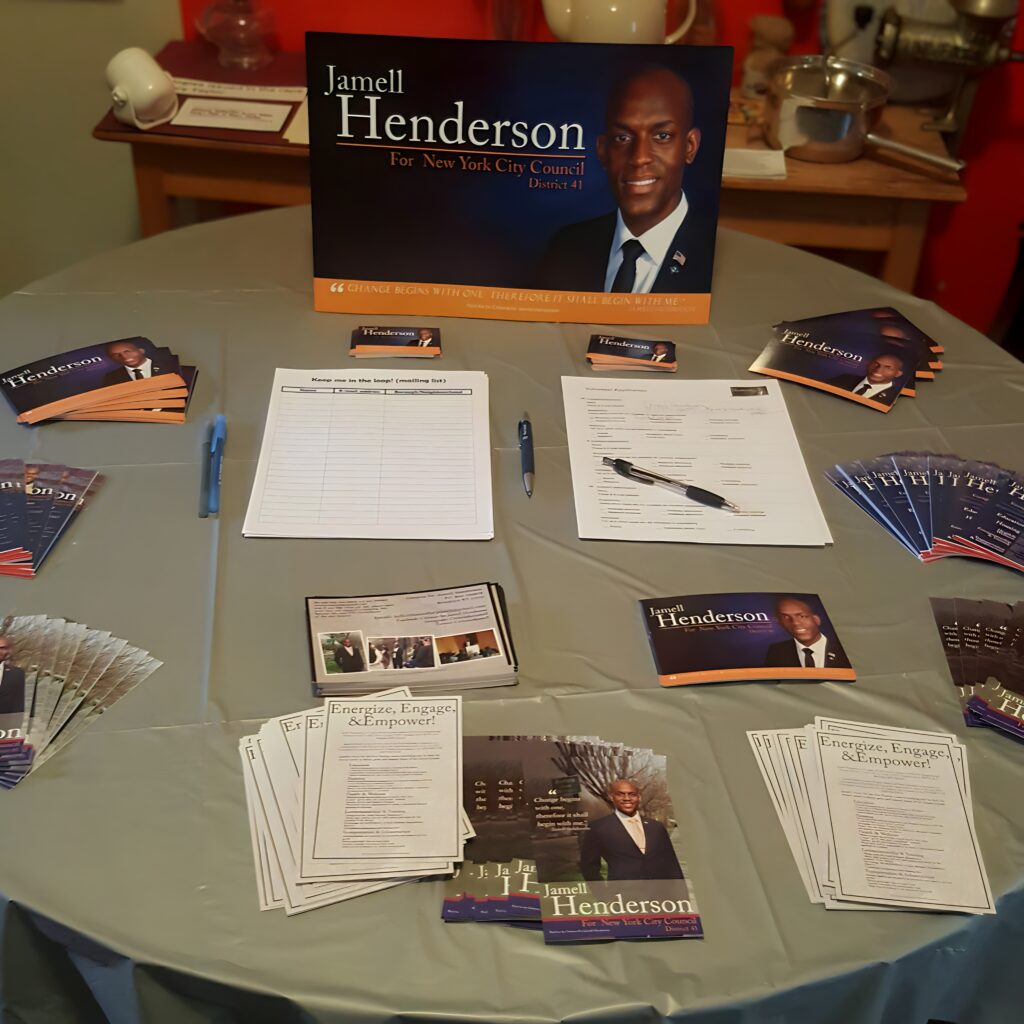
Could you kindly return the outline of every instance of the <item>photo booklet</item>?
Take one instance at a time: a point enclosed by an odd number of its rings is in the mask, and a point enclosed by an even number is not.
[[[893,307],[877,307],[784,322],[774,325],[774,338],[750,367],[750,371],[795,382],[845,398],[884,413],[889,412],[901,395],[916,397],[918,383],[934,380],[943,367],[941,356],[944,349]]]
[[[406,594],[334,597],[310,597],[306,599],[314,696],[319,697],[373,692],[387,685],[404,685],[414,692],[456,692],[466,689],[515,684],[518,669],[502,588],[493,582]]]
[[[79,420],[183,423],[198,374],[195,366],[183,365],[171,349],[156,346],[147,338],[132,337],[84,347],[20,365],[0,375],[0,388],[17,415],[18,422],[28,424],[59,420]]]
[[[668,787],[666,757],[652,751],[592,737],[544,736],[465,736],[464,741],[464,807],[476,835],[466,843],[463,867],[446,883],[441,916],[448,923],[487,921],[540,929],[549,944],[632,939],[703,938],[703,924],[679,839],[680,829]]]
[[[315,310],[347,313],[613,324],[708,323],[732,61],[729,47],[517,42],[310,33],[306,34]]]
[[[0,459],[0,575],[32,579],[105,478],[96,471],[56,464],[27,463],[19,459]]]
[[[819,596],[802,593],[730,593],[644,599],[639,602],[661,686],[734,681],[805,680],[855,681],[856,675]]]

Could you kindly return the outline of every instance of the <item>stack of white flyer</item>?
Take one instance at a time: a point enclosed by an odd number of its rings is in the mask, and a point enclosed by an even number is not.
[[[975,829],[967,761],[963,745],[952,735],[819,717],[805,729],[751,731],[747,734],[810,900],[835,910],[880,910],[905,909],[983,914],[996,913]]]
[[[474,833],[462,808],[462,713],[460,697],[413,697],[405,687],[359,698],[328,698],[321,708],[268,720],[257,734],[241,738],[240,748],[261,911],[282,908],[291,915],[429,876],[451,873],[463,857],[463,845]]]

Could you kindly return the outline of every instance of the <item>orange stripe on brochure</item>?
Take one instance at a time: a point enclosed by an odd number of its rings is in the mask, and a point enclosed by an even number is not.
[[[488,319],[609,324],[703,324],[709,321],[710,297],[709,293],[623,295],[598,292],[569,292],[405,282],[390,282],[316,278],[314,282],[314,308],[320,312],[428,316],[450,316]]]
[[[783,680],[788,681],[854,681],[857,677],[854,669],[832,668],[814,669],[768,667],[760,668],[711,670],[663,675],[658,676],[661,686],[672,686],[714,682]]]

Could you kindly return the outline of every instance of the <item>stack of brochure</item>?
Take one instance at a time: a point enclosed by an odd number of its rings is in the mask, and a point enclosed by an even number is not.
[[[963,459],[955,455],[923,452],[899,452],[835,466],[825,474],[831,482],[923,563],[950,556],[977,558],[1024,572],[1024,476],[991,463]]]
[[[360,326],[353,330],[351,338],[350,355],[356,358],[407,357],[429,358],[441,356],[441,331],[435,327]]]
[[[501,922],[542,929],[546,943],[663,938],[703,938],[703,931],[696,900],[679,846],[679,829],[667,783],[665,755],[592,737],[515,736],[472,736],[464,738],[464,806],[477,835],[466,845],[466,863],[446,885],[441,917],[448,922]]]
[[[163,664],[145,652],[110,634],[79,623],[40,615],[7,617],[0,626],[0,741],[4,741],[0,761],[0,787],[9,788],[76,737],[76,736]]]
[[[810,901],[834,910],[879,910],[895,908],[994,915],[995,908],[975,829],[971,791],[965,749],[953,735],[818,717],[804,729],[751,731],[747,735]]]
[[[996,601],[959,598],[931,598],[931,605],[953,681],[958,689],[966,725],[994,728],[1020,741],[1024,741],[1024,600],[1011,605]]]
[[[292,915],[426,877],[451,873],[463,857],[463,846],[473,833],[462,810],[461,697],[413,698],[406,687],[359,698],[331,698],[319,709],[268,720],[257,734],[242,738],[240,747],[260,910],[282,909]]]
[[[819,596],[810,593],[734,593],[645,599],[639,602],[661,685],[672,686],[712,682],[774,680],[855,680],[856,676]]]
[[[314,696],[368,693],[398,679],[392,672],[402,670],[401,683],[415,692],[452,692],[474,688],[516,684],[517,666],[502,588],[493,582],[406,594],[334,597],[310,597],[306,599]]]
[[[751,371],[796,382],[843,397],[882,412],[888,412],[901,395],[916,397],[918,383],[933,380],[943,366],[941,355],[944,349],[894,308],[884,307],[849,311],[776,324],[775,337],[751,366]]]
[[[19,459],[2,459],[0,463],[0,575],[31,579],[84,506],[87,499],[96,489],[104,478],[94,470],[58,465],[25,462]]]
[[[18,422],[32,424],[59,419],[183,423],[197,374],[196,367],[183,365],[170,349],[155,346],[148,338],[131,337],[88,346],[20,365],[0,375],[0,389],[17,413]]]
[[[587,353],[587,361],[595,371],[621,371],[625,370],[675,372],[677,368],[675,343],[662,340],[637,339],[606,335],[591,335]]]

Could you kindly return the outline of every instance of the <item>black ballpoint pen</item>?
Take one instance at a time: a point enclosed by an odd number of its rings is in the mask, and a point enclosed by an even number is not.
[[[738,507],[723,497],[714,493],[636,466],[624,459],[612,459],[604,457],[601,463],[612,467],[619,475],[637,482],[652,485],[656,484],[680,494],[695,502],[714,508],[726,509],[735,512],[741,511]]]
[[[524,413],[518,425],[518,436],[521,465],[522,478],[525,491],[528,497],[532,497],[534,486],[534,456],[532,426],[528,414]]]

